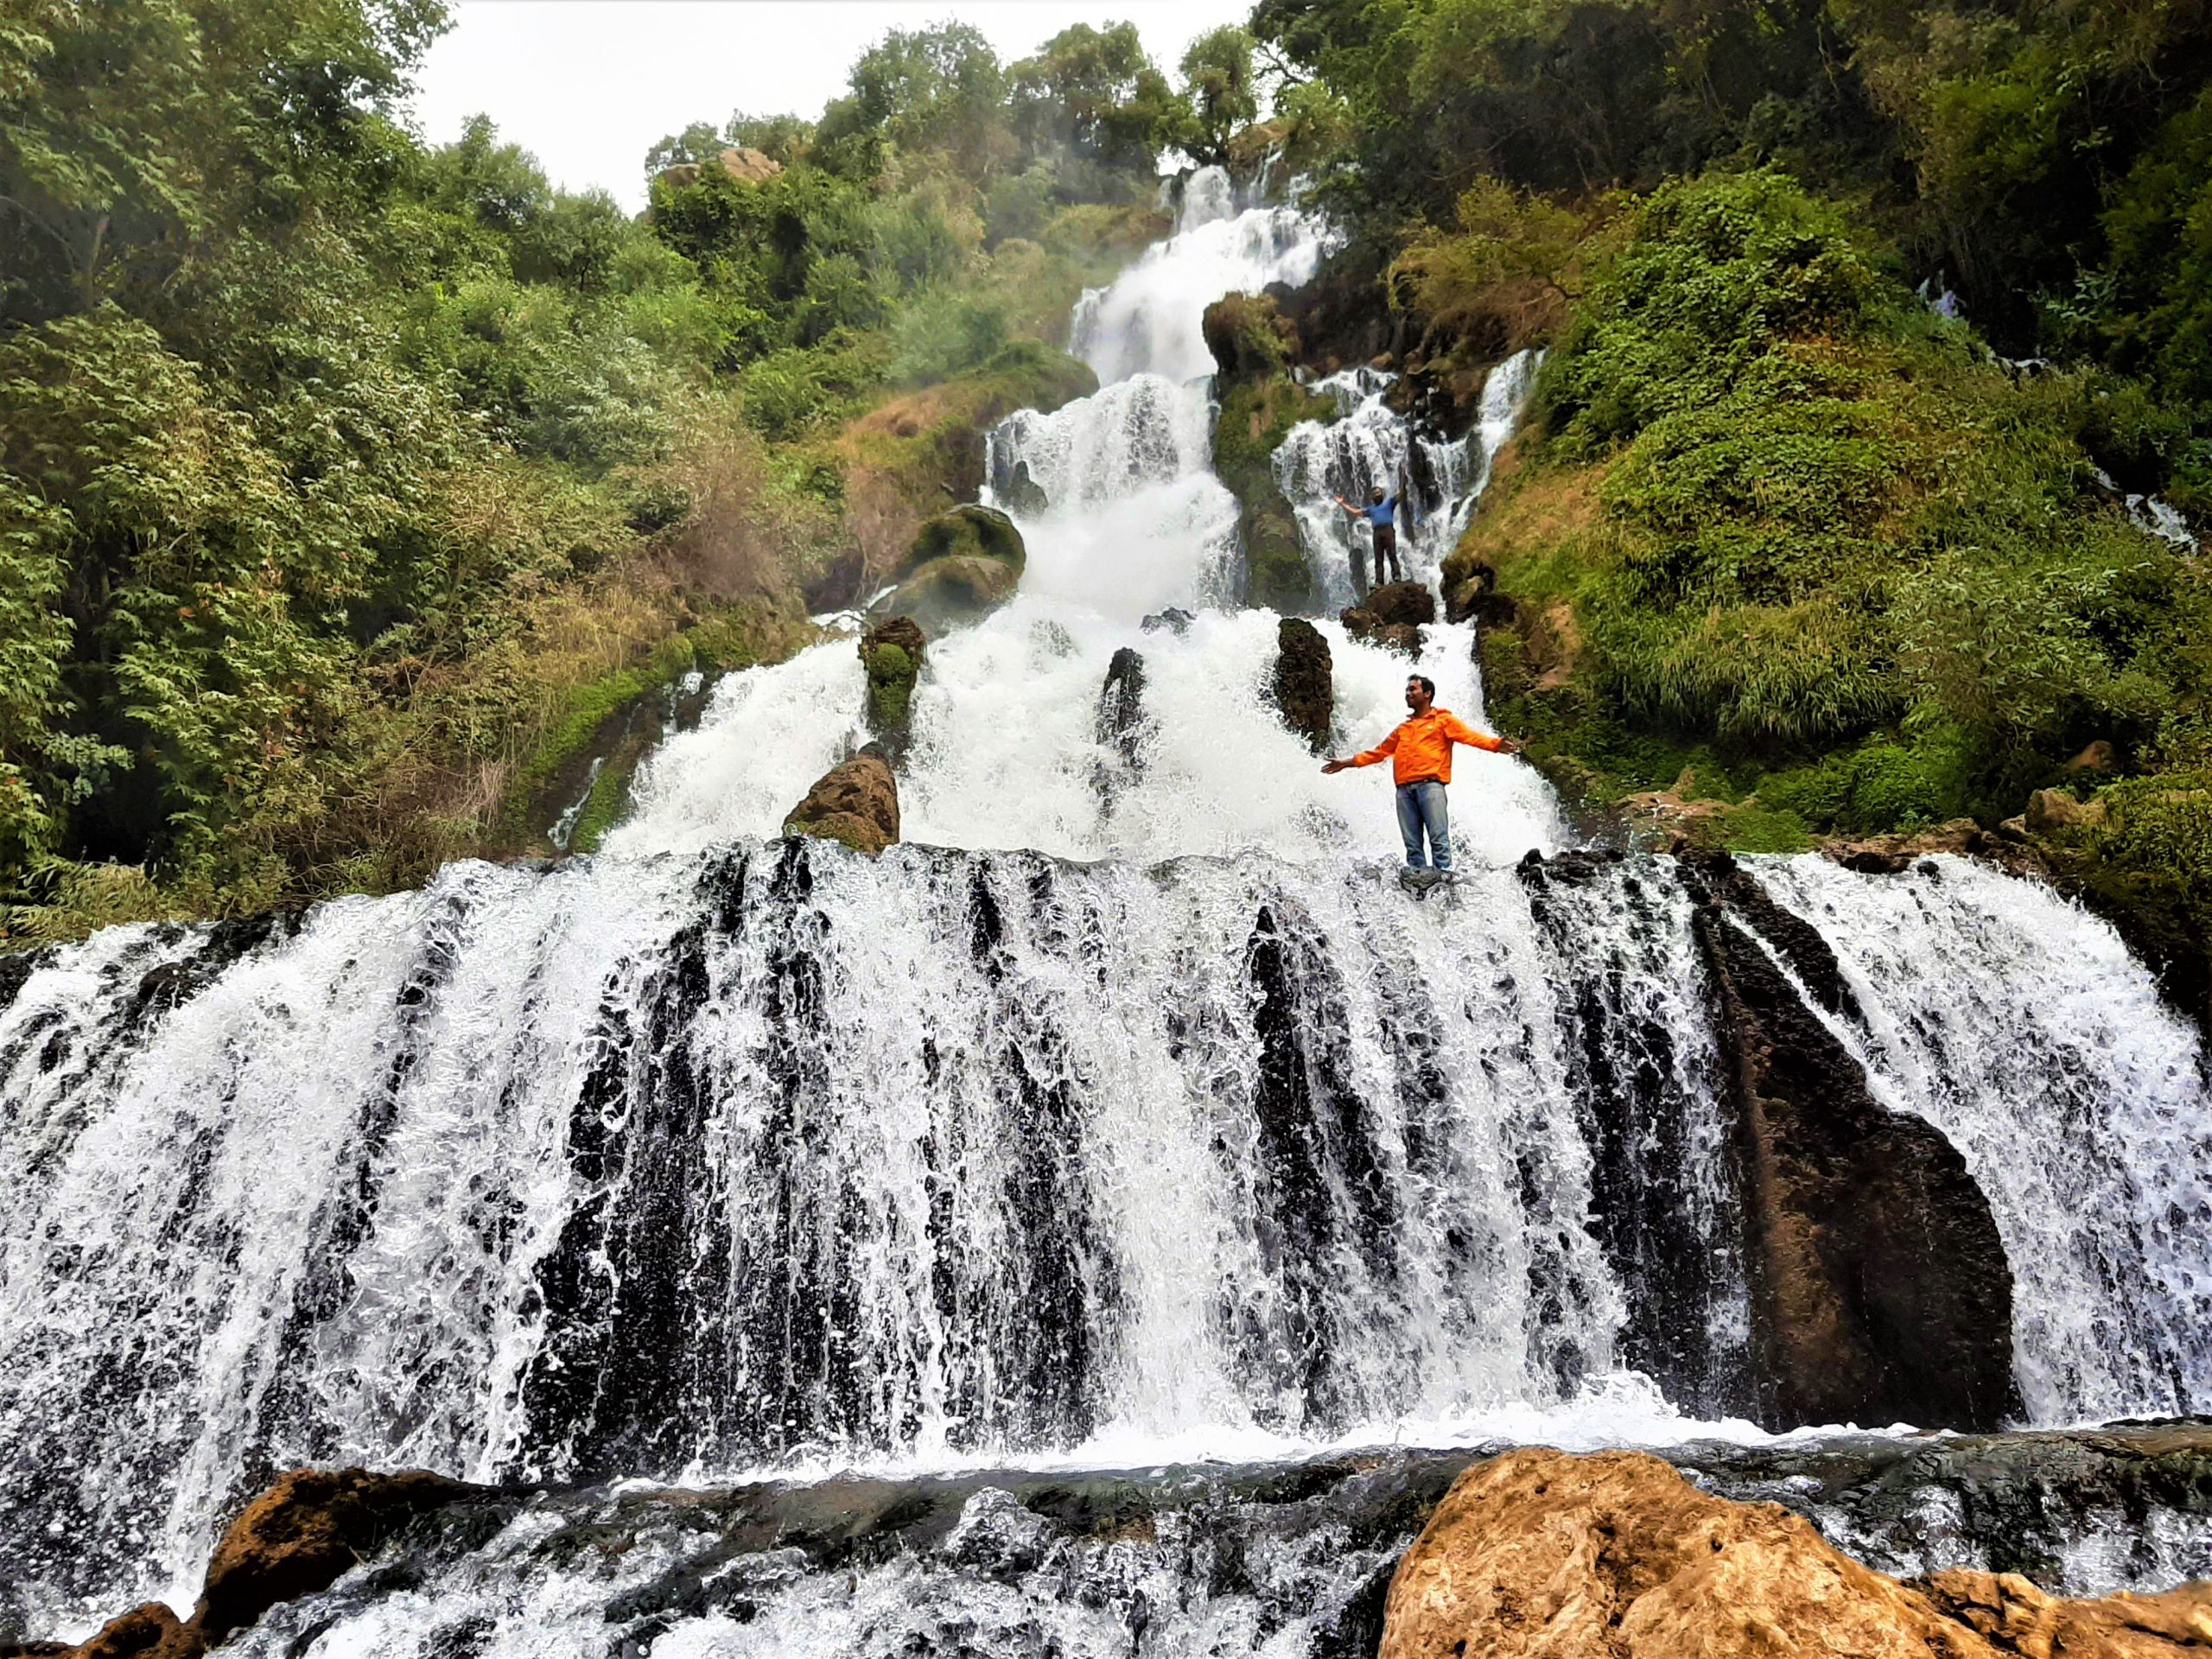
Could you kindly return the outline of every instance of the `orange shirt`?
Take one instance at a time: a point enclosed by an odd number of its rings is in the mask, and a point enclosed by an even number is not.
[[[1388,756],[1393,759],[1395,784],[1402,785],[1433,779],[1448,785],[1451,779],[1451,749],[1455,742],[1493,752],[1502,750],[1503,740],[1476,732],[1448,710],[1433,706],[1426,715],[1409,717],[1377,746],[1352,758],[1354,766],[1372,766]]]

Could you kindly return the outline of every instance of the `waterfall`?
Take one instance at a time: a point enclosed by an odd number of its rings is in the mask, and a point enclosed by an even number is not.
[[[1433,583],[1443,560],[1457,544],[1490,478],[1492,461],[1517,423],[1540,353],[1523,350],[1497,367],[1485,381],[1474,429],[1458,439],[1440,440],[1421,434],[1386,402],[1396,376],[1369,366],[1344,372],[1315,382],[1312,389],[1335,399],[1340,416],[1331,423],[1303,422],[1294,428],[1273,458],[1277,486],[1293,506],[1308,563],[1321,575],[1332,608],[1351,603],[1353,557],[1369,533],[1365,522],[1353,520],[1335,504],[1335,497],[1363,503],[1375,486],[1405,496],[1403,552],[1408,577]]]
[[[2167,1007],[2110,928],[2036,885],[2008,879],[1958,858],[1939,858],[1904,876],[1869,882],[1818,859],[1768,864],[1761,874],[1776,898],[1816,924],[1837,952],[1863,1017],[1830,1020],[1892,1109],[1919,1113],[1953,1141],[1990,1201],[2016,1279],[2015,1370],[2031,1420],[2047,1422],[2212,1412],[2212,1135],[2207,1135],[2205,1065],[2196,1032]]]
[[[546,870],[454,864],[423,890],[242,925],[117,928],[12,965],[0,995],[0,1570],[47,1630],[79,1626],[143,1593],[188,1600],[219,1516],[276,1469],[304,1461],[424,1465],[472,1478],[722,1479],[752,1471],[1063,1459],[1097,1465],[1491,1433],[1595,1444],[1746,1434],[1747,1293],[1691,898],[1669,860],[1630,860],[1539,881],[1510,868],[1567,837],[1551,791],[1520,761],[1468,752],[1453,785],[1461,887],[1418,906],[1398,892],[1385,776],[1327,777],[1269,702],[1278,619],[1215,605],[1232,587],[1236,507],[1210,469],[1202,309],[1221,292],[1312,276],[1326,227],[1199,174],[1185,183],[1178,231],[1079,308],[1076,334],[1103,386],[1052,416],[1025,411],[988,436],[988,477],[1030,547],[1020,594],[982,623],[930,643],[900,786],[906,839],[878,860],[778,837],[785,812],[863,737],[861,669],[848,638],[722,681],[696,726],[661,743],[599,854]],[[1831,938],[1861,1007],[1842,1032],[1892,1104],[1951,1135],[1989,1193],[2020,1282],[2019,1373],[2035,1420],[2206,1403],[2203,1062],[2111,935],[2038,889],[1964,868],[1883,880],[1806,859],[1761,864],[1770,891]],[[1285,442],[1277,481],[1317,528],[1329,493],[1407,467],[1421,495],[1413,563],[1428,573],[1467,519],[1526,391],[1526,357],[1493,373],[1475,432],[1449,443],[1411,433],[1367,371],[1325,385],[1346,412]],[[1341,742],[1370,743],[1396,722],[1408,661],[1326,620]],[[1471,627],[1433,626],[1418,659],[1448,707],[1483,719]],[[1169,604],[1197,612],[1179,630],[1143,623]],[[1098,718],[1110,671],[1123,719]]]

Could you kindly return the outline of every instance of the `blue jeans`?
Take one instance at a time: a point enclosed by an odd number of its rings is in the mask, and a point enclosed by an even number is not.
[[[1446,786],[1432,779],[1399,786],[1395,791],[1398,823],[1405,844],[1407,867],[1410,869],[1426,868],[1429,862],[1423,848],[1424,833],[1437,870],[1449,871],[1452,860],[1449,832]]]

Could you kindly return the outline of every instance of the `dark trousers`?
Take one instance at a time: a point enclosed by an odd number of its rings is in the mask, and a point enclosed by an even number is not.
[[[1373,526],[1374,565],[1376,585],[1404,580],[1403,570],[1398,556],[1397,536],[1395,525]]]

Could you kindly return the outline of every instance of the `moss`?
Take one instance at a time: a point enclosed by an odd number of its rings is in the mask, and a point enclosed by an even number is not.
[[[863,651],[867,685],[866,718],[870,728],[880,738],[903,737],[910,727],[912,700],[920,665],[903,645],[884,641]]]
[[[1008,565],[1018,574],[1026,567],[1026,548],[1020,531],[1008,515],[992,508],[969,503],[937,515],[925,523],[913,541],[899,573],[912,572],[931,560],[966,556],[980,556]]]
[[[1215,429],[1215,471],[1241,504],[1240,532],[1245,555],[1247,601],[1286,613],[1310,609],[1316,601],[1316,588],[1293,513],[1274,483],[1272,455],[1298,423],[1335,419],[1337,407],[1332,399],[1312,393],[1283,374],[1230,384],[1223,391]]]

